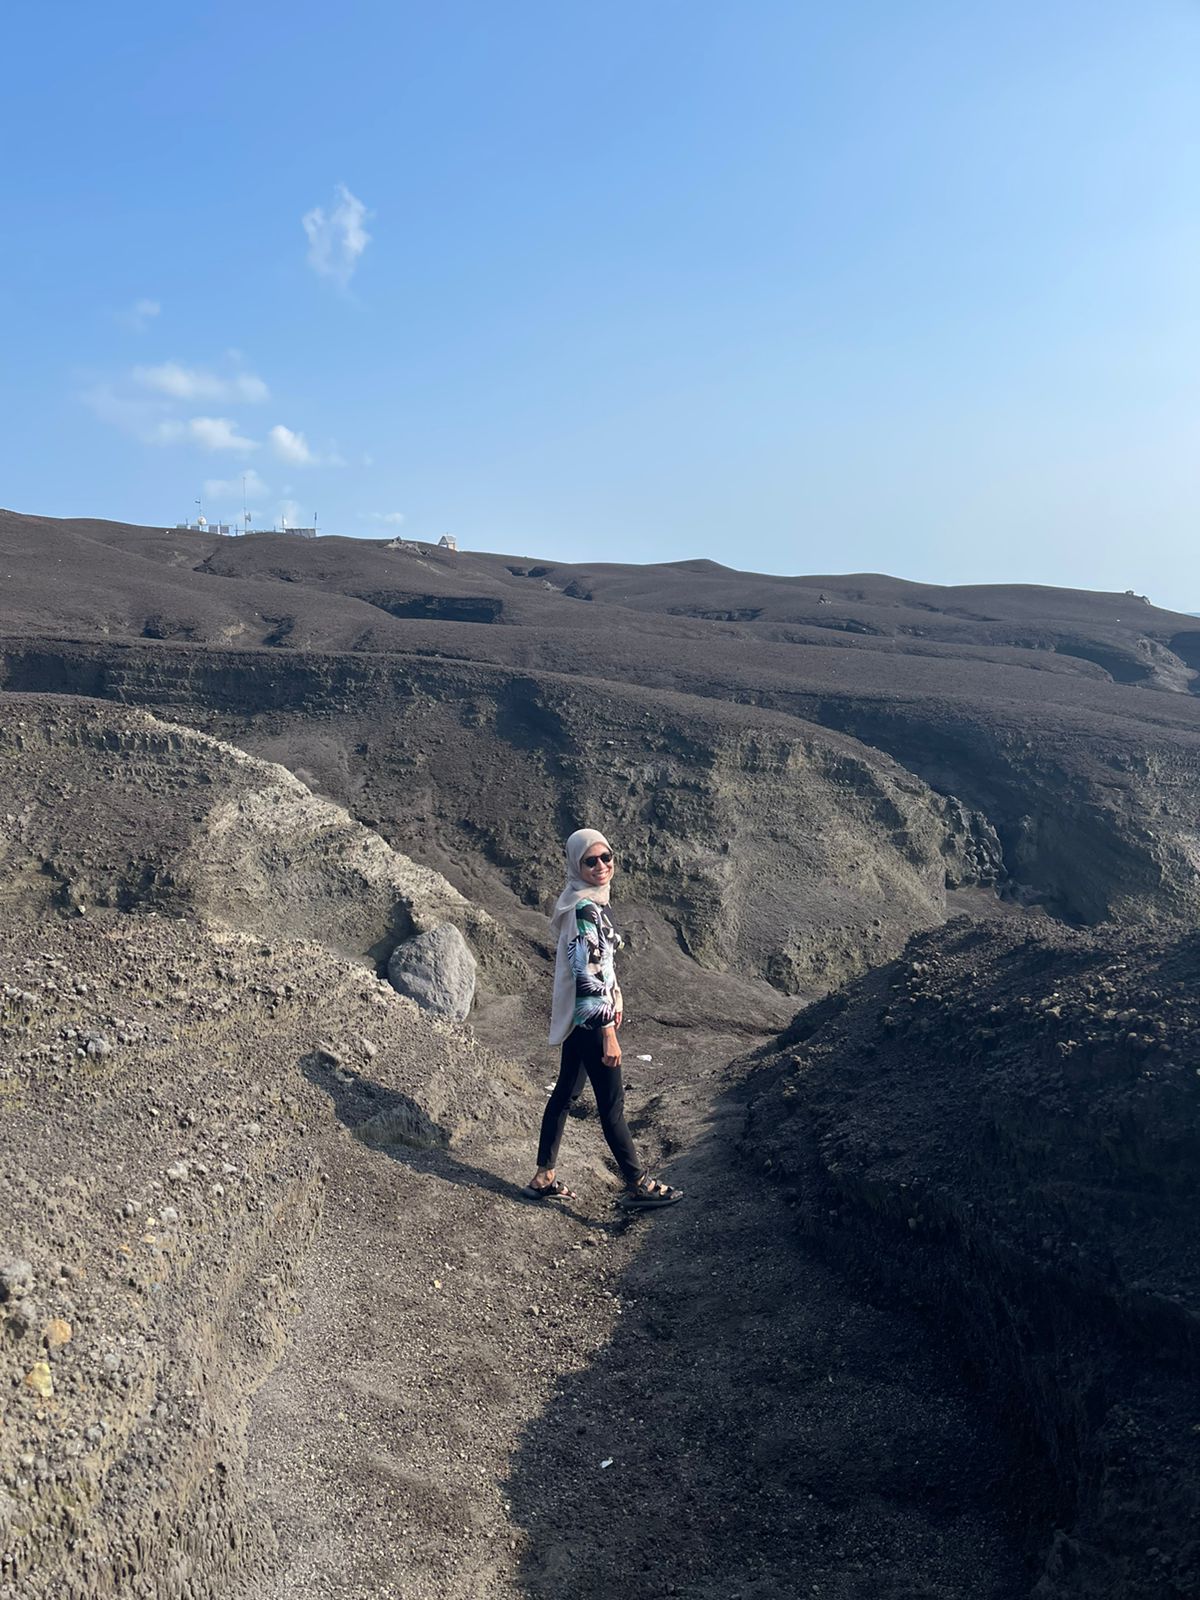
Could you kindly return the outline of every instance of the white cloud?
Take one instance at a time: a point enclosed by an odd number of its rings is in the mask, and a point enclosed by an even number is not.
[[[395,512],[385,513],[373,512],[368,514],[368,520],[392,526],[401,526],[406,520],[405,513]]]
[[[249,453],[261,447],[257,442],[238,434],[236,423],[229,418],[200,416],[186,421],[171,419],[160,422],[148,438],[147,442],[162,444],[193,442],[205,449],[214,452],[227,451],[235,453]]]
[[[313,525],[305,522],[301,508],[298,502],[294,500],[285,500],[280,503],[278,515],[281,528]]]
[[[149,445],[161,446],[192,443],[213,452],[249,453],[260,448],[259,442],[239,434],[237,423],[226,417],[197,416],[186,420],[170,414],[171,402],[163,399],[124,393],[110,383],[99,382],[83,392],[81,399],[99,420]]]
[[[189,369],[175,362],[167,362],[157,366],[141,366],[133,368],[132,379],[140,387],[181,401],[210,400],[257,403],[267,400],[269,391],[265,382],[254,374],[240,373],[227,378],[199,369]]]
[[[318,205],[300,219],[309,241],[308,263],[319,276],[331,278],[345,290],[371,237],[363,225],[370,214],[364,204],[354,196],[343,183],[336,186],[336,203],[328,214]]]
[[[203,491],[206,500],[222,501],[240,504],[244,494],[247,501],[265,497],[269,492],[269,487],[261,478],[254,468],[250,468],[243,476],[227,479],[212,478],[204,480]]]
[[[269,432],[269,438],[274,451],[281,459],[293,464],[302,465],[312,464],[315,459],[303,434],[292,430],[281,424],[272,427]]]
[[[161,314],[161,303],[144,297],[138,300],[130,307],[116,314],[117,320],[125,327],[136,332],[143,332],[149,324]]]
[[[236,423],[227,418],[194,417],[187,424],[187,429],[192,438],[205,448],[212,451],[229,451],[243,453],[259,449],[258,443],[238,434]]]
[[[295,466],[320,466],[339,467],[345,465],[344,459],[335,449],[323,455],[310,447],[304,434],[278,423],[269,430],[269,439],[274,452],[282,460]]]

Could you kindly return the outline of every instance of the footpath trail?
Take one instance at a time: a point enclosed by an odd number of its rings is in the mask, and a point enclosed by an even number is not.
[[[278,1571],[255,1600],[543,1600],[552,1596],[769,1600],[1012,1600],[1026,1592],[1020,1556],[1001,1522],[1001,1452],[926,1332],[862,1304],[792,1238],[790,1217],[741,1149],[742,1114],[727,1062],[747,1046],[743,1036],[695,1038],[644,1028],[627,1043],[630,1120],[648,1159],[689,1194],[682,1206],[631,1220],[611,1204],[619,1190],[593,1114],[568,1123],[560,1170],[580,1196],[569,1208],[534,1207],[516,1196],[532,1169],[530,1143],[479,1141],[449,1154],[367,1148],[348,1130],[370,1112],[359,1090],[343,1092],[337,1143],[317,1154],[329,1171],[324,1219],[308,1265],[288,1353],[258,1396],[249,1441],[252,1494],[279,1537]]]

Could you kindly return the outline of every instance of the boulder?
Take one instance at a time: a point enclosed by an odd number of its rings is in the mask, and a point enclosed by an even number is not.
[[[468,1016],[476,988],[476,960],[462,933],[453,924],[442,924],[399,944],[388,961],[388,978],[397,991],[413,999],[424,1009],[438,1016],[461,1022]]]

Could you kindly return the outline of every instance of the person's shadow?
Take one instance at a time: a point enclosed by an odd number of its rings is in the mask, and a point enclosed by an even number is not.
[[[558,1200],[532,1200],[523,1193],[521,1185],[460,1158],[449,1150],[449,1135],[412,1097],[369,1079],[328,1052],[319,1048],[300,1058],[298,1065],[306,1078],[330,1100],[336,1116],[360,1142],[403,1165],[455,1185],[480,1189],[534,1209],[539,1207],[561,1211],[592,1230],[613,1234],[621,1232],[631,1219],[622,1213],[607,1219],[587,1215],[570,1202]]]

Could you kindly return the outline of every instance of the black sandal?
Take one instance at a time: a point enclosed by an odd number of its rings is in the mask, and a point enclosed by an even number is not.
[[[641,1177],[638,1181],[636,1189],[626,1192],[618,1201],[619,1205],[627,1209],[646,1209],[671,1205],[680,1202],[684,1197],[683,1191],[652,1178]]]
[[[547,1184],[539,1186],[532,1183],[523,1188],[520,1192],[523,1197],[538,1201],[543,1201],[548,1199],[561,1200],[572,1200],[578,1197],[564,1184],[557,1179]]]

